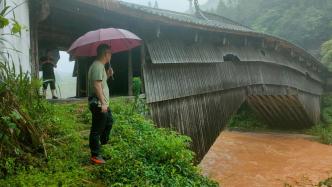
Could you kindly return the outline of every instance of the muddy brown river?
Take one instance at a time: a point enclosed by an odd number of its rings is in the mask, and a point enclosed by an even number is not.
[[[219,182],[220,186],[227,187],[283,187],[287,184],[295,187],[314,186],[322,180],[332,176],[332,146],[321,144],[315,141],[310,137],[305,135],[283,134],[271,133],[255,133],[233,132],[225,131],[219,137],[208,153],[204,158],[200,164],[204,174]]]

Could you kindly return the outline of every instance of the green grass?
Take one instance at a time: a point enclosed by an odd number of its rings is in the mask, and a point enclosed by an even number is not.
[[[89,174],[82,168],[82,160],[88,156],[87,153],[81,151],[83,148],[82,139],[79,132],[83,129],[83,126],[79,124],[75,121],[75,115],[70,115],[77,106],[65,105],[55,105],[53,109],[54,119],[54,123],[50,123],[46,130],[49,131],[45,144],[47,152],[47,158],[40,154],[33,155],[29,154],[16,157],[10,157],[0,160],[4,163],[10,163],[6,165],[2,165],[2,171],[5,171],[6,176],[0,180],[0,186],[57,186],[60,184],[68,186],[83,183],[81,179],[90,178]]]
[[[52,105],[54,118],[47,128],[48,136],[45,143],[47,152],[47,160],[41,155],[25,155],[21,157],[9,157],[1,160],[1,165],[0,169],[5,175],[0,178],[0,186],[119,186],[218,186],[216,183],[201,175],[199,169],[193,164],[194,154],[188,148],[190,140],[187,136],[183,136],[167,129],[157,129],[150,120],[138,113],[138,109],[133,107],[133,101],[123,98],[111,100],[111,106],[115,120],[111,135],[110,143],[102,148],[102,154],[108,162],[102,166],[93,166],[88,161],[89,156],[88,137],[91,118],[90,113],[88,112],[86,104],[78,104]]]

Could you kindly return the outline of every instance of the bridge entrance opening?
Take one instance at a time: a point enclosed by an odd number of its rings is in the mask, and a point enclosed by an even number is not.
[[[32,53],[35,54],[35,71],[38,76],[39,64],[38,60],[42,54],[42,51],[49,46],[54,47],[62,51],[68,50],[71,45],[77,38],[90,31],[109,27],[126,29],[138,35],[137,30],[130,28],[131,22],[122,16],[120,20],[119,15],[114,12],[109,11],[105,11],[100,8],[83,3],[76,3],[72,1],[55,1],[48,5],[46,1],[41,3],[41,9],[44,11],[42,16],[38,19],[31,16],[30,21],[32,22],[31,31],[33,36],[32,49]],[[109,80],[110,91],[112,96],[120,96],[133,95],[132,88],[132,82],[134,77],[141,77],[141,69],[142,55],[141,48],[138,47],[129,51],[118,53],[112,55],[111,65],[114,70],[114,79]],[[75,65],[71,72],[73,79],[77,79],[76,85],[70,87],[70,90],[76,93],[72,96],[81,97],[87,97],[87,77],[88,69],[95,59],[95,57],[87,57],[79,58],[67,57],[67,62]],[[63,78],[63,76],[68,76],[59,71],[59,80]],[[69,58],[73,61],[76,61],[72,63],[68,61]],[[32,12],[34,8],[38,10],[38,7],[32,7]],[[67,8],[69,7],[76,7],[75,9]],[[39,23],[35,21],[39,19]],[[64,71],[68,71],[67,67]],[[68,55],[68,54],[64,52],[63,54]]]
[[[263,119],[249,106],[247,102],[244,102],[240,107],[236,113],[232,115],[231,119],[229,121],[226,126],[226,129],[235,130],[241,130],[239,131],[246,130],[261,130],[269,128],[267,122]]]

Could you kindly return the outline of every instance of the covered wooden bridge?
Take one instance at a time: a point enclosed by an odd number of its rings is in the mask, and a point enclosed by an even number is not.
[[[180,13],[131,4],[119,1],[105,0],[49,0],[37,1],[31,0],[31,22],[33,46],[33,50],[38,57],[38,46],[49,44],[65,49],[79,36],[88,31],[104,27],[117,27],[132,31],[144,40],[145,44],[129,53],[115,54],[111,64],[117,73],[118,78],[111,86],[111,91],[119,94],[130,93],[132,76],[141,76],[144,83],[146,98],[151,110],[152,117],[158,126],[171,128],[179,132],[190,136],[193,140],[192,146],[200,160],[209,149],[230,118],[239,108],[245,102],[272,126],[299,128],[310,127],[319,121],[320,113],[320,97],[323,92],[327,70],[315,58],[305,51],[291,43],[276,37],[256,32],[248,28],[223,17],[203,12],[198,9],[194,15]],[[78,89],[84,88],[86,71],[88,67],[84,65],[78,69],[79,82]],[[42,18],[38,22],[32,22],[37,17]]]

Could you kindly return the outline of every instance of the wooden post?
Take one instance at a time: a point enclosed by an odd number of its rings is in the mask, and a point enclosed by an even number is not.
[[[50,14],[50,4],[49,0],[37,0],[39,1],[33,0],[29,0],[28,3],[29,10],[30,34],[30,53],[31,69],[31,73],[33,77],[39,78],[39,56],[38,31],[39,23],[44,20],[47,19]]]
[[[30,18],[29,16],[30,28],[30,55],[31,75],[37,78],[39,78],[39,63],[38,44],[38,20],[35,12],[37,12],[36,7],[36,5],[31,1],[29,1],[29,12]]]
[[[31,46],[30,51],[31,69],[31,73],[35,78],[39,78],[39,62],[38,55],[39,57],[38,50],[38,23],[33,21],[34,20],[30,20],[30,29],[31,27],[30,34],[30,44]]]
[[[80,64],[81,64],[77,58],[77,63],[76,61],[77,65],[77,73],[76,78],[77,76],[76,82],[76,86],[77,84],[76,89],[76,96],[79,97],[80,97],[80,87],[81,89],[80,82],[81,81],[80,74]]]
[[[141,79],[142,85],[141,89],[142,93],[145,93],[145,89],[144,78],[144,72],[145,62],[146,64],[145,59],[146,61],[145,56],[145,49],[144,42],[141,47]]]
[[[132,96],[133,94],[133,70],[132,57],[132,53],[131,49],[128,53],[128,96]]]
[[[156,33],[156,37],[159,38],[160,36],[161,31],[160,26],[161,25],[158,25]]]

